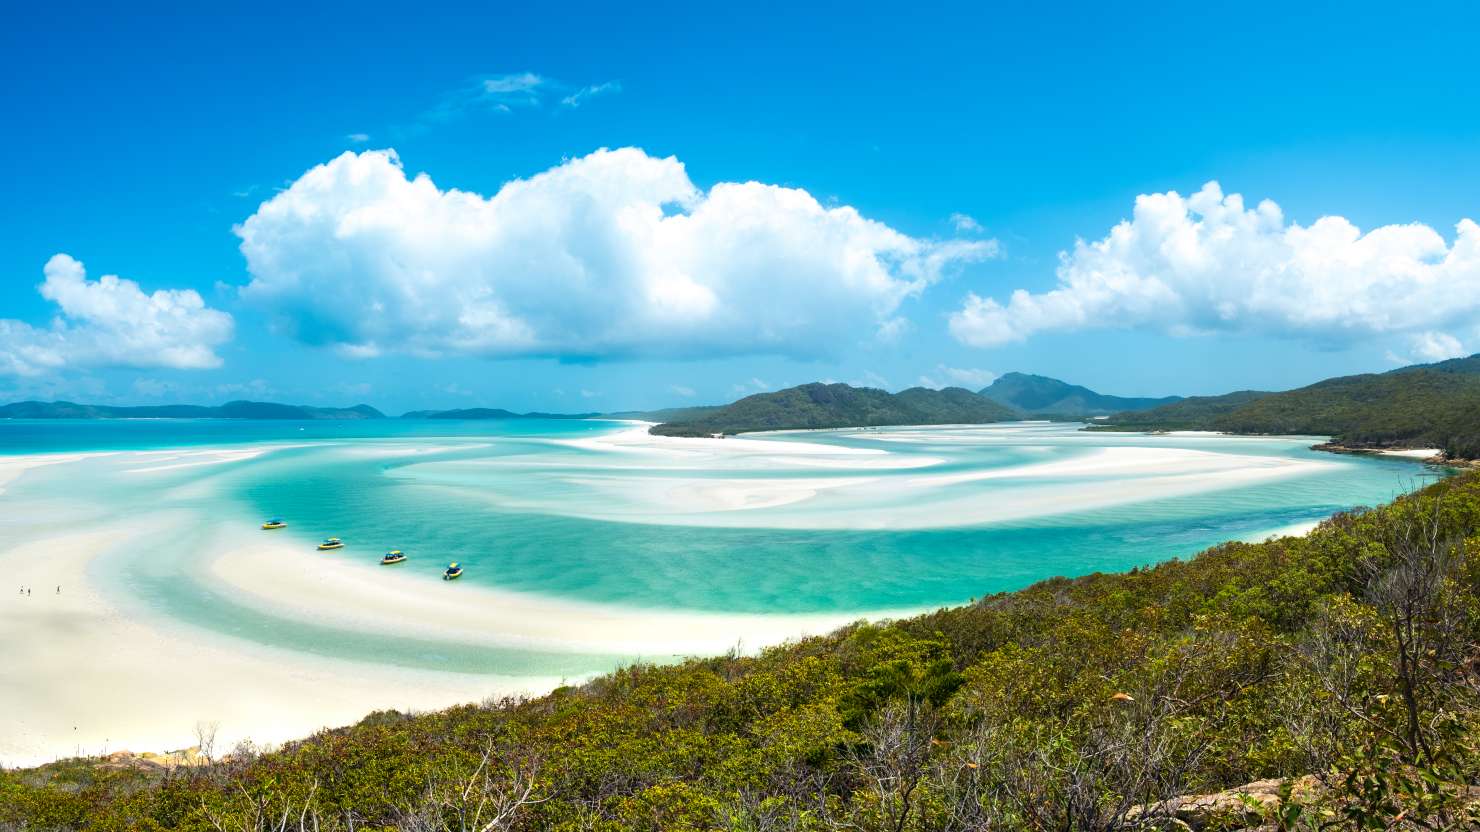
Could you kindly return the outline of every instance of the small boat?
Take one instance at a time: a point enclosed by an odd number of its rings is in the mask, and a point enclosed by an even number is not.
[[[407,559],[405,554],[400,550],[393,550],[384,554],[380,562],[383,565],[389,565],[402,562]]]
[[[443,575],[443,580],[454,580],[461,577],[463,573],[462,567],[458,563],[454,562],[448,566]]]
[[[335,537],[331,537],[326,539],[317,546],[318,550],[322,551],[342,548],[344,544],[340,538]]]
[[[266,530],[286,528],[287,523],[279,518],[273,518],[264,522],[261,526],[262,529]]]

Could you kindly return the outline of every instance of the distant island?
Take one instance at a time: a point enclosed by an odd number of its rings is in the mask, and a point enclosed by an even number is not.
[[[863,427],[895,425],[980,424],[1028,419],[1079,420],[1110,413],[1152,407],[1178,401],[1180,397],[1134,398],[1111,396],[1045,376],[1009,373],[977,393],[960,387],[937,389],[917,387],[891,394],[884,390],[840,384],[811,383],[774,392],[751,395],[724,407],[694,409],[702,412],[672,416],[650,430],[653,434],[675,436],[705,436],[770,430]]]
[[[1430,364],[1414,365],[1382,373],[1338,377],[1286,392],[1239,391],[1222,396],[1190,398],[1145,411],[1117,413],[1105,421],[1107,429],[1143,431],[1166,430],[1207,430],[1238,434],[1273,435],[1306,434],[1332,437],[1332,449],[1439,448],[1451,459],[1474,459],[1480,456],[1480,354]]]
[[[662,423],[650,429],[652,434],[672,436],[702,436],[782,429],[813,429],[918,424],[974,424],[1017,420],[1022,416],[1011,408],[961,388],[932,389],[917,387],[892,394],[880,389],[855,387],[845,384],[810,383],[774,392],[752,395],[694,418]]]
[[[122,406],[86,405],[63,401],[46,402],[25,401],[0,406],[0,418],[25,419],[126,419],[157,418],[207,419],[312,420],[357,420],[386,418],[384,414],[369,405],[362,404],[347,408],[332,408],[245,401],[234,401],[218,406],[178,405]]]

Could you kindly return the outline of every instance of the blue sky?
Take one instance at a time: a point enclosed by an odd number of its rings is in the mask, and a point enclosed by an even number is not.
[[[1123,395],[1287,388],[1337,374],[1388,369],[1404,361],[1480,351],[1480,259],[1457,222],[1480,215],[1480,87],[1473,82],[1477,13],[1465,6],[1410,6],[1062,7],[1049,14],[972,4],[893,7],[844,4],[578,6],[547,13],[527,7],[326,5],[267,5],[12,8],[0,35],[1,152],[10,162],[0,232],[0,398],[210,402],[242,397],[317,403],[371,402],[388,410],[479,405],[582,412],[729,400],[738,394],[825,378],[887,387],[974,382],[1010,370],[1044,373]],[[516,178],[534,184],[487,201]],[[113,274],[140,287],[97,282]]]

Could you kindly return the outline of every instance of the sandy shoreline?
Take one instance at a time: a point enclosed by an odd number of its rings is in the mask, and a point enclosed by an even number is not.
[[[244,740],[273,744],[353,722],[378,709],[431,710],[505,694],[538,694],[579,679],[437,671],[326,657],[266,646],[123,610],[92,579],[92,563],[144,531],[148,524],[115,524],[43,538],[0,550],[0,572],[32,594],[0,593],[0,623],[9,646],[0,668],[0,765],[32,765],[68,755],[104,753],[122,749],[160,751],[194,745],[197,724],[217,725],[218,748]],[[657,656],[715,654],[739,645],[746,650],[833,629],[854,616],[740,616],[642,611],[458,585],[454,594],[436,581],[376,581],[376,567],[317,559],[286,542],[240,527],[221,532],[233,544],[211,562],[211,574],[239,600],[293,620],[372,633],[395,620],[397,634],[473,644]]]
[[[242,740],[273,744],[353,721],[375,709],[398,708],[426,710],[500,694],[549,689],[559,679],[505,679],[398,669],[301,655],[178,627],[164,627],[121,611],[88,577],[90,562],[135,530],[113,525],[36,540],[0,551],[0,571],[10,579],[0,598],[0,626],[6,634],[7,653],[0,665],[0,765],[39,764],[63,756],[104,753],[121,749],[161,751],[195,745],[196,724],[216,724],[218,748],[227,748]],[[30,596],[14,592],[15,586],[30,586]]]
[[[370,631],[394,620],[397,634],[524,649],[657,656],[717,654],[741,644],[749,649],[811,634],[825,633],[859,618],[851,614],[793,614],[755,615],[656,610],[584,602],[466,584],[450,587],[439,581],[415,578],[387,581],[384,568],[373,564],[317,557],[299,547],[236,531],[232,535],[233,544],[210,563],[211,578],[230,590],[234,599],[289,618],[310,619],[317,623],[349,630]],[[878,614],[890,617],[918,612],[903,609]]]

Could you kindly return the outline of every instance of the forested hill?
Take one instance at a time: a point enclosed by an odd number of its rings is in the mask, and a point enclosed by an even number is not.
[[[88,405],[62,401],[48,402],[24,401],[0,406],[0,418],[53,419],[193,418],[212,419],[319,420],[351,420],[384,418],[384,414],[372,407],[362,404],[347,408],[330,408],[247,401],[234,401],[218,406],[178,405],[127,406]]]
[[[650,429],[653,434],[677,436],[702,436],[782,429],[809,429],[919,424],[973,424],[1014,420],[1022,417],[1009,408],[963,388],[930,389],[912,388],[893,394],[880,389],[855,387],[845,384],[811,383],[774,392],[752,395],[694,418],[663,423]]]
[[[208,764],[172,768],[123,755],[0,772],[0,830],[289,830],[419,832],[454,830],[853,832],[966,832],[970,830],[1460,830],[1480,827],[1480,472],[1452,478],[1381,509],[1338,515],[1305,537],[1220,545],[1196,557],[1124,573],[1049,580],[1026,589],[893,623],[859,624],[748,656],[726,655],[666,665],[638,665],[534,699],[497,701],[416,715],[386,711],[273,751],[207,749]]]
[[[1147,411],[1115,414],[1107,422],[1119,428],[1142,430],[1169,429],[1200,429],[1249,434],[1307,434],[1332,436],[1337,443],[1355,447],[1439,447],[1453,458],[1480,458],[1480,355],[1425,365],[1416,365],[1378,374],[1366,374],[1334,378],[1291,391],[1267,394],[1246,392],[1220,397],[1195,398]]]
[[[1113,414],[1105,421],[1106,425],[1138,430],[1214,430],[1209,425],[1221,418],[1254,401],[1274,394],[1268,392],[1246,390],[1215,396],[1194,396],[1144,411],[1127,411]]]
[[[1010,372],[996,379],[991,385],[979,391],[981,395],[1028,415],[1068,418],[1079,418],[1113,414],[1118,412],[1144,410],[1179,401],[1181,397],[1143,398],[1125,397],[1102,394],[1085,387],[1044,376]]]

